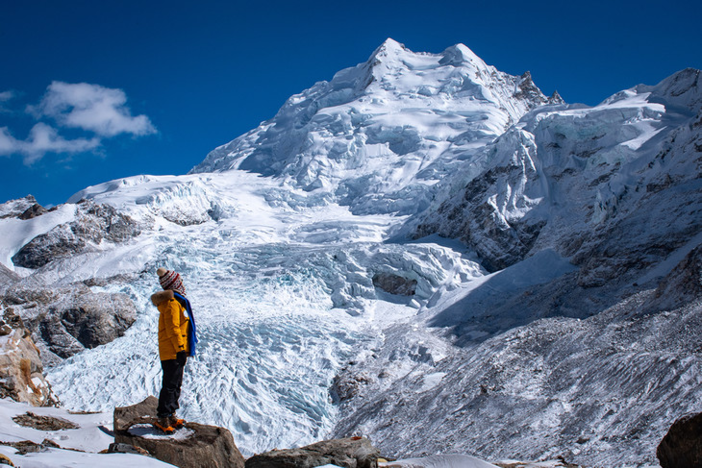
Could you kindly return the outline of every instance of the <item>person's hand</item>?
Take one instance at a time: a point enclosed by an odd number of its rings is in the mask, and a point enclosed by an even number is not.
[[[185,364],[187,360],[187,354],[185,351],[181,351],[176,354],[176,358],[177,362],[181,365],[185,365]]]

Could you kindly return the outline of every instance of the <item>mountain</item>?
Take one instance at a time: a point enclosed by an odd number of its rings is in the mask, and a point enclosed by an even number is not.
[[[389,38],[371,56],[367,62],[338,72],[330,82],[319,82],[309,89],[288,99],[274,118],[229,143],[214,150],[191,173],[220,172],[239,169],[277,178],[281,181],[349,207],[354,214],[379,213],[414,214],[422,210],[431,198],[433,185],[473,156],[476,150],[495,139],[530,110],[549,101],[534,84],[528,72],[520,77],[510,76],[487,65],[463,44],[450,47],[440,54],[415,53]]]
[[[136,311],[136,321],[119,337],[99,346],[74,347],[65,357],[38,324],[31,332],[40,349],[53,350],[46,377],[62,403],[70,409],[107,411],[142,400],[159,389],[160,373],[155,336],[157,313],[147,299],[158,286],[155,270],[162,266],[181,272],[195,310],[201,342],[198,356],[189,363],[181,401],[184,417],[230,428],[244,456],[277,447],[301,446],[329,436],[366,435],[389,457],[405,457],[462,452],[488,460],[563,458],[587,466],[647,466],[654,462],[655,447],[675,418],[694,409],[701,396],[699,355],[702,222],[702,95],[699,70],[686,69],[653,86],[640,85],[618,93],[594,107],[566,104],[556,93],[548,99],[526,74],[513,76],[497,71],[459,43],[439,54],[415,53],[389,38],[366,61],[291,97],[273,118],[215,150],[185,176],[136,176],[88,187],[57,208],[44,212],[30,199],[0,204],[0,261],[9,269],[0,276],[0,294],[30,328],[47,309],[62,317],[55,293],[62,297],[62,306],[87,294],[104,310],[119,302]]]

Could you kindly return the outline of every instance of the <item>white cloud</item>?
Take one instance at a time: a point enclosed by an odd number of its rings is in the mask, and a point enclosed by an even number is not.
[[[31,130],[26,140],[18,140],[14,138],[7,127],[0,128],[0,156],[7,156],[18,153],[23,155],[25,164],[30,164],[40,159],[48,152],[63,153],[78,153],[92,150],[96,148],[100,145],[100,140],[97,136],[90,139],[80,138],[71,140],[67,140],[60,136],[57,130],[43,123],[37,123]]]
[[[7,127],[0,127],[0,156],[7,156],[11,154],[15,153],[19,143],[10,133]]]
[[[156,129],[146,115],[133,116],[126,105],[127,99],[124,91],[86,83],[73,84],[55,81],[48,88],[40,103],[35,106],[27,106],[27,111],[38,121],[30,131],[26,140],[19,140],[14,137],[8,127],[0,127],[0,156],[23,155],[25,164],[31,164],[40,159],[47,153],[66,153],[71,154],[94,150],[100,146],[103,139],[123,134],[138,136],[156,133]],[[84,130],[88,135],[81,138],[67,139],[58,133],[60,127]],[[13,91],[0,92],[0,113],[10,111],[5,104],[19,96]],[[55,121],[56,125],[50,125],[41,121],[47,119]]]
[[[79,128],[106,137],[112,137],[124,133],[139,136],[155,133],[156,129],[146,115],[132,116],[130,109],[126,106],[127,98],[123,90],[103,87],[99,85],[84,83],[73,84],[55,81],[47,88],[47,92],[38,106],[31,106],[28,110],[38,118],[45,117],[54,118],[59,125],[74,128]]]
[[[8,112],[10,110],[6,107],[6,103],[13,99],[16,95],[13,91],[3,91],[5,92],[0,92],[0,113],[4,112]]]

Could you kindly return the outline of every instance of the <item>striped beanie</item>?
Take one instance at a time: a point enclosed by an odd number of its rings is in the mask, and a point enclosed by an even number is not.
[[[160,284],[164,290],[172,290],[184,295],[185,295],[185,289],[180,275],[174,271],[168,270],[164,268],[159,268],[157,271],[157,276],[158,274]]]

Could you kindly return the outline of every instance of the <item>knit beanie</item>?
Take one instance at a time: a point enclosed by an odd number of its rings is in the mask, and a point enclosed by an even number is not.
[[[185,289],[180,275],[174,271],[168,270],[164,268],[159,268],[157,271],[157,276],[158,274],[160,284],[164,290],[172,290],[184,295],[185,295]]]

